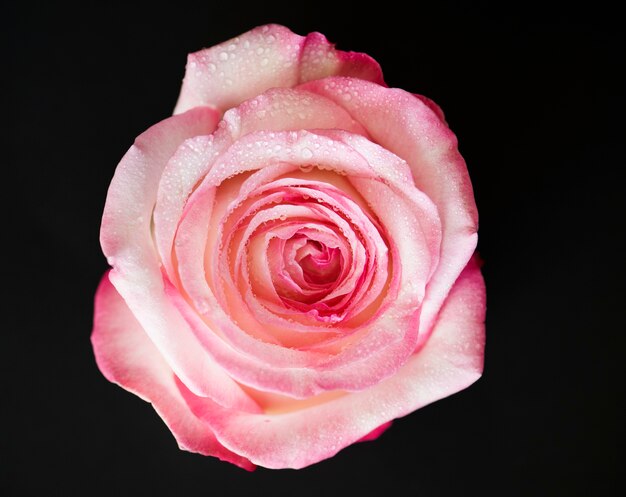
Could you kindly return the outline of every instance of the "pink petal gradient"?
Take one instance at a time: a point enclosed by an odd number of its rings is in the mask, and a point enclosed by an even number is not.
[[[110,282],[107,274],[102,278],[95,297],[94,327],[91,339],[97,363],[100,370],[107,379],[151,403],[173,434],[181,449],[206,455],[214,456],[251,471],[256,467],[248,460],[232,452],[221,445],[209,427],[191,412],[177,388],[175,377],[170,368]]]
[[[477,240],[478,217],[471,183],[465,163],[458,150],[456,137],[442,120],[440,115],[421,99],[403,90],[388,88],[358,79],[334,77],[305,84],[301,87],[329,98],[344,108],[364,127],[375,142],[406,161],[411,169],[415,185],[430,198],[437,207],[443,228],[440,260],[437,270],[431,278],[422,310],[422,320],[419,347],[424,343],[446,296],[456,278],[474,252]]]
[[[211,401],[194,395],[178,380],[178,388],[195,414],[209,424],[221,444],[258,465],[270,468],[301,468],[331,457],[343,448],[367,436],[388,421],[408,414],[430,403],[466,388],[480,377],[483,368],[485,300],[484,282],[476,261],[472,259],[454,284],[433,328],[430,338],[419,352],[413,355],[395,375],[367,389],[300,409],[295,404],[290,411],[279,414],[249,414],[224,408]]]
[[[198,394],[210,396],[224,405],[234,405],[254,411],[259,408],[241,391],[239,386],[204,352],[183,318],[165,295],[160,263],[153,244],[150,226],[160,176],[168,160],[183,141],[193,136],[213,132],[216,123],[215,114],[211,109],[199,107],[180,115],[169,118],[152,127],[139,136],[118,166],[110,186],[104,211],[101,229],[101,244],[108,261],[114,268],[109,275],[111,281],[170,366],[192,391]]]
[[[305,37],[297,35],[284,26],[272,24],[256,28],[228,41],[189,55],[180,95],[174,113],[178,114],[197,106],[210,106],[223,112],[273,87],[293,87],[300,83],[335,75],[366,79],[384,85],[381,69],[377,62],[365,54],[335,50],[321,33],[312,33]]]
[[[376,179],[377,175],[362,155],[340,142],[310,132],[252,133],[238,140],[220,157],[190,198],[186,212],[191,213],[194,204],[198,204],[193,222],[186,223],[184,214],[181,223],[183,242],[176,248],[182,287],[192,305],[179,296],[173,286],[168,287],[167,295],[209,353],[231,377],[248,386],[300,398],[321,393],[326,390],[341,389],[352,391],[365,388],[394,373],[417,346],[420,291],[431,271],[428,264],[431,251],[415,226],[420,224],[419,216],[409,225],[393,221],[394,214],[401,212],[407,221],[419,211],[427,217],[432,215],[430,204],[423,202],[423,209],[392,202],[396,194],[381,183],[375,184],[386,189],[386,204],[378,202],[381,215],[388,210],[388,226],[401,245],[402,253],[395,256],[409,268],[416,264],[415,271],[403,273],[403,280],[395,282],[402,292],[388,304],[393,310],[377,314],[376,319],[361,326],[359,338],[330,358],[325,354],[280,347],[242,332],[232,318],[248,327],[258,325],[243,301],[227,299],[225,295],[235,295],[234,285],[227,291],[221,289],[221,282],[212,289],[201,276],[212,269],[201,266],[204,261],[194,256],[207,238],[209,222],[212,186],[238,173],[275,163],[293,164],[293,168],[313,162],[337,170],[345,170],[348,178]],[[220,257],[220,245],[216,243],[214,253],[209,252],[205,260],[216,264]],[[227,277],[225,270],[214,265],[213,274]],[[201,320],[193,307],[203,308]],[[209,280],[218,281],[214,275]],[[396,180],[405,178],[400,174]]]
[[[387,268],[386,247],[371,219],[361,217],[357,204],[351,201],[342,191],[322,182],[287,178],[266,184],[257,190],[257,194],[266,202],[276,202],[277,197],[264,195],[268,188],[282,192],[281,198],[292,196],[291,202],[300,202],[304,210],[299,211],[310,221],[316,220],[322,223],[330,223],[341,231],[341,235],[321,225],[317,227],[314,222],[308,229],[302,220],[293,223],[286,231],[285,227],[268,232],[263,241],[256,240],[259,250],[255,250],[255,246],[251,245],[248,251],[256,256],[249,257],[251,266],[263,268],[255,273],[265,281],[264,287],[257,287],[256,295],[263,295],[264,305],[275,304],[274,311],[283,305],[280,298],[273,288],[273,282],[280,274],[276,267],[272,272],[268,265],[270,261],[263,255],[272,233],[287,232],[285,239],[297,232],[308,233],[313,239],[319,238],[322,243],[329,243],[336,247],[344,246],[341,240],[347,242],[353,226],[363,235],[360,244],[352,237],[350,244],[345,244],[345,260],[351,262],[345,268],[341,283],[320,302],[343,295],[342,302],[353,294],[355,296],[347,314],[360,312],[363,306],[360,301],[366,289],[375,294],[369,297],[373,298],[381,291],[385,281],[380,282],[380,277],[373,280],[379,284],[371,288],[367,285],[372,279],[372,272],[380,276]],[[299,311],[284,311],[295,320],[312,323],[301,308]],[[366,280],[361,284],[362,288],[355,294],[349,290],[355,289],[356,279],[361,270],[366,270]],[[258,224],[253,218],[249,223],[246,233],[253,231]],[[337,214],[338,210],[351,219],[350,223]],[[309,200],[299,200],[299,194],[306,196]],[[250,206],[256,208],[262,202],[258,202]],[[238,224],[245,221],[238,215]],[[246,242],[247,238],[239,240],[240,245]],[[244,251],[240,250],[238,254],[238,262],[240,257]],[[367,268],[362,266],[367,259]],[[294,281],[293,288],[299,288]],[[353,255],[358,256],[353,262]],[[326,236],[332,236],[333,241]],[[300,266],[294,262],[294,267]]]
[[[362,442],[373,441],[377,439],[392,426],[393,422],[390,421],[383,424],[376,428],[366,435],[358,440],[358,442]]]

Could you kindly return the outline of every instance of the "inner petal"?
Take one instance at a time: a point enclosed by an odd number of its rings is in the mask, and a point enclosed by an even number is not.
[[[290,234],[288,228],[276,227],[265,235],[268,267],[276,294],[288,307],[295,303],[297,308],[302,310],[300,304],[316,306],[324,301],[329,294],[336,288],[343,278],[344,260],[350,260],[349,249],[344,241],[334,227],[315,223],[309,223],[296,227]]]
[[[297,251],[296,257],[298,263],[302,269],[304,279],[311,284],[328,286],[336,282],[340,274],[342,267],[342,260],[341,251],[337,248],[329,247],[318,241],[308,239],[306,245]]]

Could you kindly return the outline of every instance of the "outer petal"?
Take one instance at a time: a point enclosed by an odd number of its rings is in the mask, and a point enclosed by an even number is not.
[[[149,240],[150,220],[156,199],[157,188],[165,165],[184,140],[198,135],[209,134],[215,130],[219,117],[214,110],[206,107],[200,107],[184,114],[166,119],[148,129],[137,138],[118,166],[108,191],[100,232],[103,251],[107,257],[114,257],[116,253],[122,250],[135,238],[142,237],[141,245],[145,245]]]
[[[166,163],[181,143],[189,137],[212,132],[215,126],[215,113],[209,108],[195,108],[187,113],[169,118],[154,126],[142,134],[120,162],[110,186],[104,212],[101,230],[101,244],[108,261],[114,268],[110,275],[111,281],[175,373],[196,393],[210,396],[224,405],[235,406],[253,411],[259,408],[241,390],[238,385],[219,368],[203,350],[185,321],[165,296],[162,275],[150,228],[152,213],[156,199],[159,181]]]
[[[254,29],[238,37],[215,46],[189,55],[186,72],[178,102],[174,114],[180,113],[196,106],[207,105],[224,111],[273,87],[291,87],[304,82],[333,75],[363,78],[383,84],[382,74],[379,65],[370,57],[364,54],[338,51],[319,32],[303,37],[295,34],[285,27],[278,25],[266,25]]]
[[[376,428],[366,435],[358,440],[358,442],[362,442],[373,441],[377,439],[386,431],[390,428],[393,422],[389,421]]]
[[[417,94],[412,94],[417,98],[421,100],[424,104],[432,110],[443,123],[447,124],[443,110],[439,106],[439,105],[429,98],[425,96]]]
[[[456,138],[434,110],[434,105],[400,89],[390,89],[358,79],[346,78],[329,78],[308,83],[302,87],[327,97],[342,105],[367,131],[372,139],[407,162],[411,168],[416,186],[430,197],[439,210],[443,231],[439,267],[432,277],[422,309],[420,332],[420,346],[426,339],[442,304],[453,283],[473,253],[477,240],[478,217],[471,184],[465,163],[458,150]]]
[[[361,439],[383,424],[467,387],[480,377],[483,367],[484,338],[485,294],[484,282],[476,261],[472,259],[453,287],[439,316],[429,340],[395,375],[366,390],[342,396],[312,407],[274,415],[258,415],[234,412],[216,405],[209,400],[195,396],[179,382],[181,392],[195,413],[210,424],[221,443],[246,457],[256,464],[270,468],[300,468],[330,457],[343,448]]]
[[[371,81],[385,86],[381,69],[378,63],[365,53],[337,51],[322,33],[313,32],[309,34],[304,41],[300,59],[300,75],[299,82],[302,83],[331,76],[341,76],[352,77]]]
[[[186,404],[177,387],[174,374],[147,336],[105,274],[96,293],[94,327],[91,338],[98,366],[106,378],[151,403],[174,435],[181,449],[217,457],[249,470],[254,469],[254,465],[248,460],[228,450],[218,442],[209,426],[194,415]]]

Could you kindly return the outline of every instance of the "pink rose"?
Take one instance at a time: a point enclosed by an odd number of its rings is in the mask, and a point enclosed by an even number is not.
[[[93,346],[99,368],[108,379],[152,403],[183,449],[227,460],[242,467],[300,468],[330,457],[353,442],[374,439],[395,419],[471,385],[481,374],[483,364],[485,288],[474,254],[477,238],[477,214],[470,180],[454,137],[437,106],[428,99],[385,86],[378,64],[365,54],[336,51],[319,32],[302,37],[279,25],[262,26],[220,45],[190,55],[175,114],[141,134],[119,164],[109,190],[102,222],[101,243],[112,269],[102,280],[96,295]]]

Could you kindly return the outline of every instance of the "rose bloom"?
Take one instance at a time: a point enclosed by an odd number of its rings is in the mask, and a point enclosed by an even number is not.
[[[92,341],[98,366],[106,378],[153,404],[183,449],[220,458],[245,468],[299,468],[327,459],[353,442],[376,439],[394,420],[477,381],[483,368],[485,289],[474,253],[477,240],[477,213],[467,169],[440,109],[428,98],[385,86],[379,65],[366,54],[338,51],[319,32],[300,37],[281,25],[260,27],[222,44],[190,55],[175,114],[140,135],[118,166],[109,189],[101,227],[101,245],[111,267],[97,290]]]

